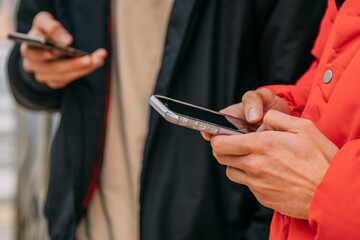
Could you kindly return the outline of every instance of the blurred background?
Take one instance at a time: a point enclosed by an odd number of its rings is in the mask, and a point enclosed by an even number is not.
[[[7,33],[15,29],[15,13],[17,5],[17,0],[0,0],[0,239],[5,240],[22,239],[20,240],[34,239],[39,240],[48,239],[46,232],[46,222],[43,216],[43,207],[47,186],[46,186],[48,175],[49,163],[48,159],[50,142],[54,127],[58,119],[57,115],[50,115],[43,113],[28,111],[17,105],[13,99],[7,81],[6,70],[7,58],[13,44],[6,40]]]

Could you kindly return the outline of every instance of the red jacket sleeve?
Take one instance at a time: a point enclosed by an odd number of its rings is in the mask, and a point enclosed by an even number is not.
[[[359,229],[360,225],[360,180],[359,176],[360,162],[360,140],[353,140],[344,145],[336,155],[331,164],[322,181],[318,186],[316,190],[309,209],[309,224],[317,234],[315,239],[360,239],[360,233]]]
[[[300,117],[303,110],[306,104],[312,83],[313,77],[317,68],[318,64],[318,60],[315,60],[308,69],[297,82],[295,85],[276,85],[264,86],[274,92],[278,96],[284,99],[288,104],[291,111],[291,115],[295,116]]]

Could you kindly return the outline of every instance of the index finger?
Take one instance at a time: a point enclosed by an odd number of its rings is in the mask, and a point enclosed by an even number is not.
[[[66,46],[71,44],[73,40],[73,39],[71,35],[63,26],[59,21],[55,20],[53,16],[50,13],[46,12],[39,12],[35,17],[33,23],[33,27],[37,29],[43,33],[46,37],[46,39],[53,41],[56,43],[61,44]]]
[[[249,134],[227,135],[218,135],[212,137],[210,142],[214,152],[219,155],[245,155],[261,151],[261,143],[260,138],[262,133],[247,133]]]

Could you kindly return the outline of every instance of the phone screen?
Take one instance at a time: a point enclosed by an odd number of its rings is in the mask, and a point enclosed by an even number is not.
[[[175,100],[158,96],[156,97],[172,111],[180,115],[200,120],[217,125],[223,127],[236,131],[246,132],[251,132],[256,131],[257,126],[249,124],[248,122],[242,119],[220,113],[210,110],[193,105]]]

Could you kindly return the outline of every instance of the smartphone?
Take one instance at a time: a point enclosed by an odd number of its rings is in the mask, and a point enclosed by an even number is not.
[[[243,134],[256,131],[258,127],[257,125],[253,125],[242,119],[232,116],[204,108],[180,101],[163,96],[157,95],[152,95],[149,102],[152,107],[163,117],[168,121],[174,124],[209,133],[213,135],[218,135],[222,134],[226,135]]]
[[[18,43],[26,43],[35,48],[50,50],[58,51],[59,52],[66,57],[78,57],[88,55],[90,54],[81,50],[77,49],[71,47],[61,46],[55,43],[44,39],[39,37],[30,36],[26,34],[15,32],[10,32],[7,37],[8,39]]]

